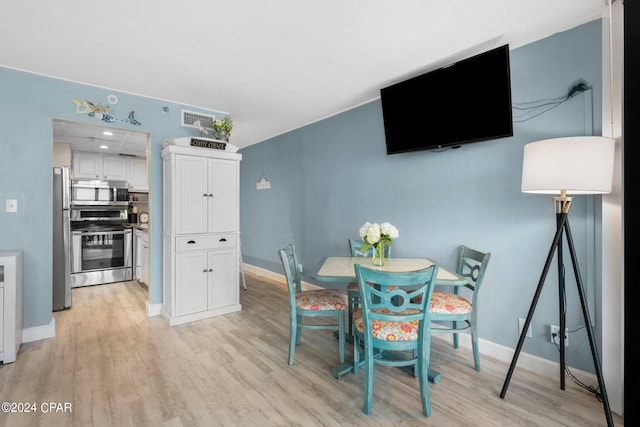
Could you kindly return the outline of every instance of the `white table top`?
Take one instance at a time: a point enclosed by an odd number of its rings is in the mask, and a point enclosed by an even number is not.
[[[361,264],[362,266],[373,270],[395,272],[406,272],[419,270],[427,268],[435,263],[427,259],[419,258],[385,258],[385,265],[379,267],[372,264],[371,258],[367,257],[327,257],[322,264],[315,277],[318,281],[348,281],[355,280],[355,275],[354,264]],[[450,284],[450,285],[467,283],[466,279],[456,274],[451,272],[440,266],[436,280],[437,284]]]

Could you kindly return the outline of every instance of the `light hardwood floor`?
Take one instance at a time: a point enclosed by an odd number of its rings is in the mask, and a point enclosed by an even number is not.
[[[417,380],[398,369],[376,366],[372,415],[363,414],[363,376],[347,375],[336,381],[329,372],[338,363],[337,342],[330,331],[304,331],[301,345],[297,348],[294,366],[287,366],[288,334],[288,304],[284,285],[247,273],[248,290],[240,289],[243,311],[170,328],[160,317],[148,318],[145,311],[146,292],[136,281],[73,289],[73,309],[55,313],[56,338],[23,344],[15,364],[0,365],[0,402],[36,403],[37,413],[0,413],[1,426],[385,426],[606,426],[601,404],[590,394],[568,380],[565,392],[559,389],[558,380],[538,376],[521,368],[516,369],[505,399],[498,398],[509,365],[481,355],[482,372],[474,371],[471,351],[465,348],[454,349],[443,339],[434,339],[431,366],[442,373],[442,381],[430,385],[432,417],[422,417]],[[71,412],[43,413],[41,404],[50,402],[71,405]],[[624,426],[620,417],[614,415],[616,426]],[[345,355],[351,358],[351,347],[348,343]]]

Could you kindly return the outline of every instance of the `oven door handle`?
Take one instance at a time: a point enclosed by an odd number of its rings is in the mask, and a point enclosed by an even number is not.
[[[107,234],[112,235],[119,235],[130,234],[132,230],[124,230],[122,231],[100,231],[96,232],[82,231],[73,231],[72,234],[75,235],[89,236],[92,235],[103,235]]]

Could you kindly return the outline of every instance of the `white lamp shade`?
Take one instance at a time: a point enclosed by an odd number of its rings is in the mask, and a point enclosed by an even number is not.
[[[550,139],[537,141],[525,145],[524,150],[521,187],[521,191],[529,193],[558,194],[563,190],[568,194],[601,194],[611,192],[614,160],[615,141],[611,138],[595,136],[581,136]]]

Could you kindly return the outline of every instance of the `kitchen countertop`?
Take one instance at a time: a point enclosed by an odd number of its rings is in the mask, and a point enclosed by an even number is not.
[[[141,230],[148,231],[149,227],[148,228],[148,224],[134,223],[127,224],[133,228],[136,228]]]

